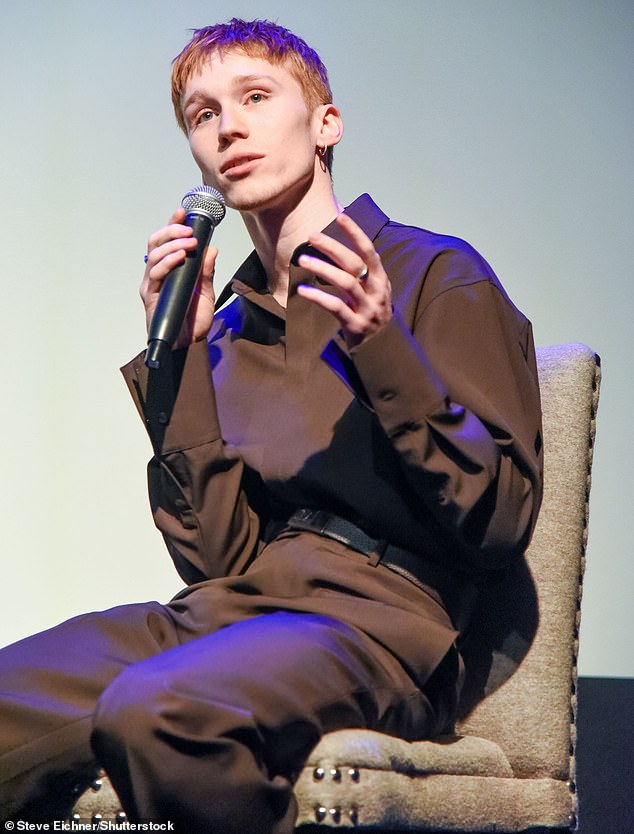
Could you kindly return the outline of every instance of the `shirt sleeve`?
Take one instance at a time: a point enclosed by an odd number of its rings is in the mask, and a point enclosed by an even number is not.
[[[447,281],[435,276],[459,275],[463,253],[433,264],[426,285],[407,321],[397,311],[388,325],[351,352],[360,379],[383,430],[392,443],[412,491],[457,545],[462,557],[475,570],[499,569],[525,550],[536,520],[542,493],[541,409],[531,325],[513,306],[496,280],[486,275],[473,275],[473,265],[469,263],[468,278]]]
[[[148,482],[151,511],[180,576],[188,583],[242,572],[258,549],[260,521],[249,504],[244,486],[245,467],[239,454],[222,440],[220,431],[206,342],[199,342],[184,350],[173,351],[164,368],[152,370],[147,369],[142,353],[121,369],[124,377],[151,439],[154,455],[148,466]]]

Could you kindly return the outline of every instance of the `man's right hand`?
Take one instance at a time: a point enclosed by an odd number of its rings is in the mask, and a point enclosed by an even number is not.
[[[144,304],[146,313],[146,324],[148,331],[157,304],[160,291],[165,279],[172,270],[184,261],[187,253],[196,248],[197,242],[190,227],[183,224],[186,213],[183,208],[179,208],[172,215],[167,225],[150,236],[148,243],[148,254],[146,268],[140,288],[140,294]],[[197,284],[186,320],[174,347],[185,347],[193,342],[205,339],[213,321],[215,302],[213,279],[216,258],[218,253],[217,248],[211,246],[205,251]]]

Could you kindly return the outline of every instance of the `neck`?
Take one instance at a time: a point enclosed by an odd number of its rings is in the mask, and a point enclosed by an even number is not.
[[[320,190],[311,189],[289,208],[288,204],[246,212],[242,212],[242,218],[267,276],[269,291],[284,308],[287,303],[290,260],[296,247],[305,241],[312,232],[319,231],[330,223],[343,210],[336,198],[328,180],[328,187]]]

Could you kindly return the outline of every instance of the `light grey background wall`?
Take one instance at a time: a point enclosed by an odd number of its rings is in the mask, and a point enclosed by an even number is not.
[[[0,412],[1,476],[0,645],[89,609],[149,598],[168,599],[180,586],[147,509],[144,470],[150,447],[116,368],[144,346],[144,322],[137,291],[148,234],[162,224],[198,175],[171,115],[168,87],[170,60],[187,41],[187,29],[236,16],[274,18],[304,36],[324,57],[346,123],[346,136],[335,157],[335,188],[344,204],[367,189],[394,218],[465,237],[487,256],[516,302],[533,321],[538,344],[583,340],[601,353],[604,368],[581,645],[582,675],[633,676],[633,464],[631,444],[633,403],[631,363],[633,183],[632,43],[634,8],[629,0],[498,0],[293,0],[176,3],[168,0],[35,0],[3,7],[1,30],[0,223],[2,408]],[[248,243],[237,217],[228,217],[215,237],[221,249],[220,284],[244,256]]]

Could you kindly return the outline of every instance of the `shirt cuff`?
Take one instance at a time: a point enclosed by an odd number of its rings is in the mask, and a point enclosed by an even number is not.
[[[160,369],[148,369],[145,363],[145,352],[141,353],[120,369],[139,412],[146,425],[155,453],[159,456],[217,440],[221,435],[206,341],[199,341],[186,348],[172,351],[169,362],[164,363]]]
[[[399,313],[394,311],[392,318],[381,330],[352,349],[350,353],[371,403],[388,435],[393,436],[410,427],[412,423],[419,421],[439,411],[445,411],[448,393],[432,367],[423,349],[406,326]]]

